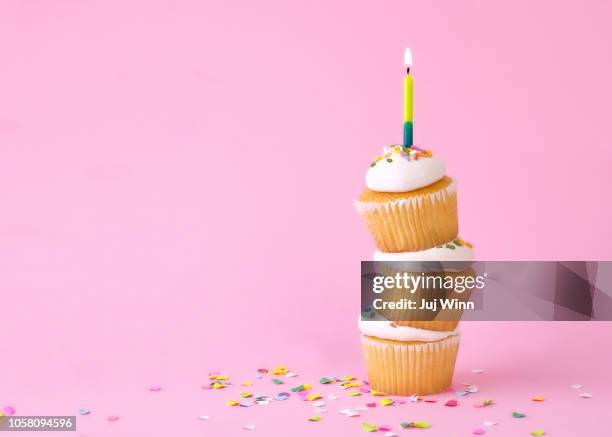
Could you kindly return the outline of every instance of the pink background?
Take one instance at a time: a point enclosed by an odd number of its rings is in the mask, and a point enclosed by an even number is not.
[[[610,105],[612,98],[612,5],[605,1],[268,1],[3,1],[0,5],[0,284],[2,304],[0,355],[0,405],[13,405],[19,414],[75,414],[78,408],[91,408],[92,415],[79,419],[80,435],[238,435],[243,424],[256,423],[256,435],[361,434],[360,419],[395,425],[404,420],[431,420],[431,430],[410,432],[435,436],[466,436],[485,419],[500,421],[489,435],[520,437],[541,426],[550,436],[605,435],[609,427],[600,416],[612,406],[610,323],[465,323],[456,381],[479,384],[483,395],[497,402],[487,410],[471,408],[476,395],[454,410],[430,403],[374,411],[354,420],[336,414],[336,409],[365,403],[365,399],[335,400],[321,423],[305,422],[312,409],[296,399],[264,407],[230,408],[223,404],[236,390],[200,391],[209,371],[227,371],[236,383],[254,376],[255,369],[283,363],[302,375],[298,382],[313,382],[327,375],[364,374],[357,329],[359,260],[370,257],[374,247],[352,204],[362,188],[365,169],[383,145],[401,141],[402,49],[410,45],[415,57],[415,140],[445,159],[449,173],[459,181],[461,236],[474,242],[480,259],[611,259],[612,251]],[[580,399],[568,386],[582,382],[594,399]],[[522,422],[508,417],[513,408],[529,414]],[[282,392],[264,379],[256,391]],[[161,394],[146,391],[150,383],[165,386]],[[548,400],[537,405],[528,399],[540,393]],[[110,414],[122,416],[118,423],[106,423]],[[199,414],[211,414],[210,422],[196,421]],[[486,369],[481,376],[469,372],[476,367]]]

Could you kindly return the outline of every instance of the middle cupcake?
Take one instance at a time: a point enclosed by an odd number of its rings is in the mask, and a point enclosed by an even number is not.
[[[414,147],[407,147],[396,145],[385,149],[383,155],[376,158],[366,175],[366,188],[359,198],[355,205],[368,227],[378,249],[384,253],[420,251],[454,240],[458,232],[457,204],[455,182],[445,175],[444,163],[429,152]]]

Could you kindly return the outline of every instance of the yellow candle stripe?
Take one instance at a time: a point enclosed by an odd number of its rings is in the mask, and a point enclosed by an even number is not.
[[[406,74],[404,81],[404,122],[413,122],[413,79],[411,74]]]

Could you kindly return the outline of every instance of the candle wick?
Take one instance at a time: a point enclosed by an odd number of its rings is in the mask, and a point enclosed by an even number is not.
[[[406,74],[410,74],[410,67],[407,67],[406,70]]]

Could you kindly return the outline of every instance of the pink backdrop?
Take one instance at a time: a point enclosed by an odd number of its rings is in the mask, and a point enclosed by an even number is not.
[[[199,390],[209,371],[228,371],[236,380],[253,376],[255,368],[283,363],[314,381],[323,375],[363,374],[357,327],[359,261],[370,257],[374,247],[352,204],[362,188],[364,171],[381,146],[401,141],[402,49],[410,45],[415,57],[415,141],[436,151],[459,182],[461,236],[474,243],[480,259],[611,259],[610,120],[612,61],[611,3],[603,1],[307,1],[4,1],[0,5],[0,284],[3,308],[0,371],[0,405],[14,405],[20,414],[74,414],[77,408],[93,409],[78,425],[88,435],[171,435],[179,428],[183,435],[238,435],[243,424],[256,423],[261,435],[360,432],[359,424],[330,411],[321,423],[306,423],[310,410],[293,398],[290,403],[236,410],[223,405],[229,394]],[[540,425],[552,436],[603,434],[596,418],[611,405],[611,325],[606,323],[466,323],[456,382],[472,377],[497,403],[487,417],[469,404],[459,413],[418,405],[433,424],[427,435],[467,435],[485,418],[501,420],[490,435],[524,435]],[[526,421],[506,423],[510,410],[531,408]],[[580,399],[568,386],[582,381],[594,399]],[[148,384],[163,384],[163,393],[145,391]],[[529,399],[537,393],[548,399],[535,407]],[[209,422],[195,421],[197,414],[212,414]],[[119,423],[106,423],[109,414],[121,415]],[[474,366],[486,369],[484,375],[471,375]],[[388,420],[397,427],[401,414]]]

